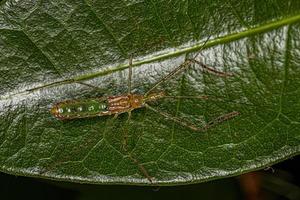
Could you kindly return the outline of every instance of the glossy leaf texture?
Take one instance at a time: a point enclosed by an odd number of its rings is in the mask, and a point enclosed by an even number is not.
[[[194,183],[232,176],[267,167],[298,154],[300,149],[300,2],[291,0],[252,1],[162,0],[111,0],[54,0],[50,1],[36,0],[7,0],[0,3],[0,168],[2,172],[18,175],[31,176],[82,183],[151,185],[132,157],[150,174],[155,185],[173,185]],[[222,78],[203,71],[201,67],[194,65],[161,85],[154,91],[162,91],[171,96],[193,96],[206,95],[209,99],[163,99],[151,104],[154,108],[200,127],[217,117],[233,111],[241,112],[234,119],[221,123],[203,132],[195,132],[145,108],[134,110],[129,121],[126,112],[115,119],[111,116],[63,121],[55,119],[49,111],[53,104],[68,99],[80,99],[123,94],[128,93],[128,61],[133,56],[132,92],[143,94],[155,83],[189,58],[195,58],[218,70],[234,74],[233,77]],[[128,134],[127,153],[124,149],[124,137]],[[78,83],[79,81],[99,87],[89,87]]]

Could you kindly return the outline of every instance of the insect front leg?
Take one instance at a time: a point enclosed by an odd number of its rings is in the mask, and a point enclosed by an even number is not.
[[[150,91],[152,91],[156,88],[161,84],[164,82],[165,82],[174,76],[183,71],[190,66],[191,62],[192,59],[186,59],[182,64],[177,67],[167,75],[166,76],[162,78],[153,85],[144,95],[144,97],[148,97],[146,96],[152,92]],[[209,41],[210,37],[210,35],[205,41],[204,43],[199,50],[200,51],[204,48],[207,42]]]
[[[75,81],[75,83],[85,86],[92,88],[102,93],[105,93],[106,91],[99,87],[95,86],[91,84],[86,83],[81,81]]]
[[[202,67],[203,71],[205,71],[209,73],[213,74],[217,76],[222,77],[235,76],[231,73],[230,73],[219,71],[213,68],[208,66],[202,62],[197,60],[193,58],[194,59],[188,59],[188,61],[192,63],[197,64]]]
[[[144,95],[144,97],[147,97],[151,92],[152,91],[164,82],[165,82],[173,77],[187,68],[190,64],[190,62],[188,61],[186,61],[177,67],[167,75],[156,82]]]

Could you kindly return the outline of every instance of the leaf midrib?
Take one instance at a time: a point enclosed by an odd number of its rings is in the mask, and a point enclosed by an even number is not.
[[[158,61],[163,60],[174,57],[184,54],[209,48],[217,45],[226,43],[241,39],[249,36],[254,35],[276,29],[283,26],[292,24],[300,21],[300,14],[296,15],[289,17],[263,24],[260,26],[255,27],[223,36],[206,42],[205,40],[192,46],[175,50],[173,52],[161,54],[147,59],[137,60],[132,62],[132,67],[136,67],[141,65]],[[25,91],[14,94],[12,95],[17,95],[25,92],[32,91],[48,87],[56,86],[66,84],[87,80],[107,75],[113,73],[117,71],[121,71],[126,69],[130,66],[127,62],[126,64],[122,64],[112,67],[109,69],[101,71],[83,75],[59,81],[46,84],[29,89]]]

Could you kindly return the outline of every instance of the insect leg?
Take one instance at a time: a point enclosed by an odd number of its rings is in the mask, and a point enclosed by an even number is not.
[[[202,62],[195,59],[189,59],[187,60],[193,63],[197,64],[203,68],[203,70],[204,70],[209,73],[213,74],[217,76],[222,77],[235,76],[232,73],[222,72],[215,69],[211,67],[209,67],[205,64]]]
[[[153,111],[165,117],[165,118],[175,122],[194,131],[203,131],[202,129],[198,128],[194,125],[184,121],[179,118],[172,116],[169,114],[158,110],[147,104],[145,104],[146,108],[148,108]]]
[[[161,98],[166,98],[181,99],[197,99],[208,100],[209,98],[209,96],[205,95],[202,95],[198,96],[164,96]]]
[[[240,114],[239,112],[235,111],[228,113],[224,115],[220,116],[213,120],[207,123],[204,127],[200,128],[196,127],[195,125],[188,122],[182,120],[182,119],[172,116],[167,113],[160,111],[147,104],[145,104],[146,108],[148,108],[153,111],[163,116],[167,119],[168,119],[177,123],[194,131],[202,132],[206,131],[210,128],[222,122],[226,121],[235,117]]]
[[[131,54],[129,61],[129,67],[128,82],[128,94],[131,94],[131,86],[132,82],[131,84],[132,80],[132,59],[133,59]]]
[[[169,74],[162,78],[153,85],[144,95],[145,97],[153,90],[161,84],[184,70],[189,67],[191,63],[193,63],[197,64],[203,68],[206,71],[215,75],[222,77],[233,76],[233,74],[231,73],[222,72],[214,69],[214,68],[209,67],[203,63],[194,59],[187,59],[187,60],[172,71]]]
[[[119,114],[117,112],[115,115],[114,113],[113,119],[116,119],[117,118]]]
[[[240,113],[236,111],[235,111],[228,113],[220,116],[207,123],[203,128],[203,130],[206,130],[218,124],[231,119],[239,115]]]
[[[151,88],[144,94],[145,98],[148,94],[162,83],[166,81],[177,74],[186,69],[191,64],[191,60],[193,60],[195,59],[191,59],[189,60],[187,60],[172,71],[169,74],[162,78],[153,85],[152,88]],[[201,47],[199,51],[201,51],[205,46],[208,41],[209,41],[210,37],[211,36],[209,36]]]
[[[128,146],[128,129],[127,129],[124,131],[123,140],[123,150],[127,152],[128,154],[127,144]],[[128,118],[126,122],[127,127],[126,125],[127,128],[128,128],[129,122],[130,124],[131,115],[131,111],[128,111]]]
[[[75,83],[76,83],[86,86],[93,88],[102,92],[103,93],[105,93],[105,90],[102,88],[98,87],[94,85],[89,84],[84,82],[79,81],[75,81]]]
[[[152,177],[150,176],[148,172],[143,165],[139,163],[140,162],[129,153],[128,154],[129,158],[137,165],[138,165],[138,167],[139,169],[148,180],[150,183],[153,183]]]
[[[128,129],[126,129],[124,133],[123,146],[123,150],[124,150],[131,161],[138,166],[139,169],[142,173],[149,181],[151,183],[153,183],[152,177],[149,174],[145,167],[141,164],[140,163],[136,158],[132,156],[131,152],[129,152],[127,147],[128,143]],[[127,126],[125,127],[128,127],[129,121],[130,123],[131,115],[131,111],[128,111],[128,118],[126,122]]]
[[[167,96],[163,96],[160,98],[171,99],[195,99],[208,100],[217,102],[221,102],[235,104],[250,106],[255,106],[252,104],[250,104],[242,102],[234,102],[225,100],[221,97],[211,96],[206,95],[192,96],[173,96],[165,95]]]
[[[186,61],[177,67],[167,75],[156,82],[144,95],[145,97],[153,90],[157,87],[164,82],[168,80],[179,73],[185,69],[189,66],[191,62],[188,60]]]

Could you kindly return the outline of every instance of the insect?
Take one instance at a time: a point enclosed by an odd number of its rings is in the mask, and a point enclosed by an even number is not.
[[[131,85],[132,73],[132,58],[130,58],[129,63],[128,88],[128,92],[125,94],[114,96],[110,96],[86,99],[72,100],[63,101],[56,104],[51,108],[51,114],[61,120],[68,120],[80,118],[85,118],[110,115],[114,115],[114,118],[123,113],[128,113],[128,122],[131,117],[131,113],[133,110],[145,107],[162,116],[167,120],[171,120],[180,125],[188,128],[194,131],[203,132],[219,123],[233,118],[239,114],[239,112],[235,111],[222,115],[210,121],[200,128],[189,122],[161,111],[151,106],[150,103],[165,98],[199,99],[207,100],[208,96],[169,96],[162,91],[158,92],[153,92],[159,85],[188,68],[192,63],[202,67],[202,70],[220,77],[234,76],[230,73],[227,73],[216,70],[195,59],[195,58],[186,60],[167,75],[158,81],[144,94],[138,94],[132,93]],[[140,170],[148,180],[152,183],[152,178],[147,171],[127,150],[127,135],[124,136],[123,148],[128,154],[129,158],[136,164],[137,164]]]

